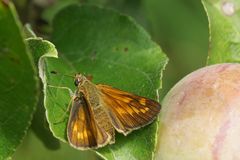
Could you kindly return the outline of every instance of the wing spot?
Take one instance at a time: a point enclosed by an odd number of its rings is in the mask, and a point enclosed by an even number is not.
[[[76,123],[75,125],[74,123],[73,132],[76,132],[78,127]]]
[[[88,134],[86,130],[83,131],[84,138],[85,138],[89,137],[87,136]]]
[[[141,105],[146,105],[146,99],[142,98],[143,99],[139,99],[141,100],[139,101]]]
[[[78,131],[77,135],[77,139],[80,139],[81,137],[81,135]]]
[[[125,113],[125,110],[121,109],[123,108],[117,107],[116,109],[118,113],[123,114]]]
[[[80,135],[80,139],[82,139],[83,141],[84,137],[83,133],[79,133]]]
[[[139,112],[139,110],[134,107],[131,108],[135,111],[134,112],[138,114]]]

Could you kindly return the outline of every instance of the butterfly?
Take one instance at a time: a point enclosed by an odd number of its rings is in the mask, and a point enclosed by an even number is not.
[[[138,129],[146,125],[151,123],[157,116],[160,111],[161,105],[157,102],[153,100],[143,97],[139,96],[117,89],[107,85],[99,84],[95,84],[91,82],[88,78],[81,74],[76,74],[74,78],[74,83],[77,88],[73,96],[72,95],[71,109],[68,121],[67,130],[67,135],[68,141],[72,147],[82,150],[91,149],[96,149],[102,147],[106,145],[115,143],[115,130],[120,133],[124,134],[125,136],[134,130]]]

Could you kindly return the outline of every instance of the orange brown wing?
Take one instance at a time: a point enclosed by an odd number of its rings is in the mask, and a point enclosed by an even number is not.
[[[137,129],[150,123],[156,118],[159,112],[161,107],[159,103],[153,100],[143,97],[135,95],[132,94],[127,92],[116,89],[106,85],[97,85],[98,90],[99,88],[100,94],[100,98],[103,102],[103,106],[105,107],[116,130],[126,135],[133,130]]]
[[[98,126],[94,118],[92,109],[89,106],[85,98],[82,96],[81,98],[77,97],[74,99],[69,119],[67,130],[67,134],[69,143],[75,148],[83,150],[91,148],[91,149],[100,147],[105,145],[110,141],[110,137],[109,136],[103,129]]]

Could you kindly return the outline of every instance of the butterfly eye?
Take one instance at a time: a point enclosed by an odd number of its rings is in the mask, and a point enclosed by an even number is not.
[[[79,79],[75,79],[74,83],[76,87],[77,86],[78,86],[80,82],[80,80]]]

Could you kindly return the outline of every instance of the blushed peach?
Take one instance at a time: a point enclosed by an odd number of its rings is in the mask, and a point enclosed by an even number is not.
[[[221,64],[209,66],[196,71],[190,74],[184,78],[173,87],[166,96],[163,101],[160,116],[157,150],[155,156],[157,160],[240,160],[240,64],[233,64],[228,63],[224,64]]]

